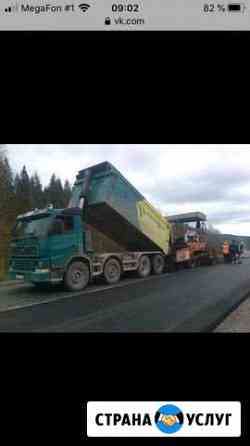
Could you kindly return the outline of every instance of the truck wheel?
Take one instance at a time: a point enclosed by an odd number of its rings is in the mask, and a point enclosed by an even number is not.
[[[144,278],[150,275],[151,271],[151,263],[149,257],[145,255],[144,255],[140,258],[139,265],[138,270],[137,270],[139,277]]]
[[[153,256],[152,264],[153,268],[153,273],[157,275],[162,274],[164,269],[165,264],[163,256],[159,254],[157,254]]]
[[[89,283],[90,275],[89,269],[87,264],[80,261],[75,261],[70,264],[67,270],[64,278],[64,282],[67,289],[73,291],[80,291],[84,289],[88,284]]]
[[[169,257],[168,259],[167,257],[166,266],[166,271],[170,273],[176,272],[178,270],[179,266],[179,264],[175,262],[173,257]]]
[[[202,262],[201,258],[197,258],[195,261],[195,267],[200,267],[202,263]]]
[[[104,276],[106,283],[110,284],[114,284],[118,282],[119,282],[121,275],[121,267],[119,261],[113,258],[111,258],[107,260],[104,267]]]
[[[187,269],[192,269],[196,267],[196,260],[194,259],[189,259],[188,261],[184,262],[184,267]]]

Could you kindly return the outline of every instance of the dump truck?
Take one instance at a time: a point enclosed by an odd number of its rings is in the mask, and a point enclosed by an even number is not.
[[[31,282],[39,286],[45,283],[56,283],[63,282],[67,289],[75,291],[84,289],[96,276],[103,276],[107,284],[113,284],[118,282],[123,274],[129,271],[136,271],[139,277],[145,277],[152,273],[161,275],[165,266],[165,258],[170,252],[171,225],[126,179],[113,165],[108,162],[104,162],[78,172],[67,209],[54,209],[52,205],[43,210],[36,209],[17,217],[17,221],[13,231],[10,260],[9,273],[10,278],[21,279]],[[96,242],[99,236],[99,242],[105,240],[105,244]]]
[[[78,172],[67,209],[54,209],[52,205],[40,210],[36,209],[17,217],[17,221],[13,231],[10,256],[9,275],[11,279],[20,279],[31,282],[37,286],[50,283],[63,283],[68,290],[75,291],[82,290],[97,277],[103,277],[108,284],[116,284],[126,272],[135,272],[140,277],[146,277],[152,274],[161,274],[169,268],[173,263],[188,263],[190,259],[187,255],[188,245],[178,245],[178,241],[175,236],[174,225],[149,203],[139,191],[109,162],[103,162]]]

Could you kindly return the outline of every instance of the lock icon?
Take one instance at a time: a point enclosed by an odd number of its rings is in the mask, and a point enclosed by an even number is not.
[[[105,20],[105,25],[110,25],[111,24],[111,20],[110,17],[106,17]]]

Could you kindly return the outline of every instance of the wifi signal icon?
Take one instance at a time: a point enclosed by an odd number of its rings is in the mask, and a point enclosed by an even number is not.
[[[82,3],[84,4],[80,4],[79,7],[80,8],[82,12],[86,12],[90,7],[90,5],[88,4]]]

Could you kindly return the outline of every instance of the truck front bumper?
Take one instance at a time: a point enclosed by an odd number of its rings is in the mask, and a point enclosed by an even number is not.
[[[46,269],[42,270],[37,270],[33,272],[28,272],[9,270],[9,279],[12,280],[22,280],[26,282],[39,283],[57,283],[59,282],[63,279],[58,277],[53,277],[53,273],[51,273],[49,269]]]

